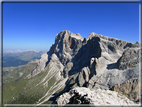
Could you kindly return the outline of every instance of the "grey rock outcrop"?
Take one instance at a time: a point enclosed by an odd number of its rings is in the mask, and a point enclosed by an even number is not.
[[[87,88],[83,87],[77,87],[70,90],[70,91],[65,93],[59,97],[56,101],[56,102],[60,107],[60,105],[65,106],[67,104],[91,104],[92,106],[101,105],[118,105],[116,106],[125,105],[131,105],[136,106],[136,104],[132,101],[130,100],[126,97],[122,95],[119,95],[117,92],[108,90],[101,90],[99,89],[95,90],[91,90]]]
[[[67,65],[65,65],[63,72],[64,78],[67,78],[68,76],[68,72],[72,69],[73,65],[73,63],[72,62],[68,62]]]
[[[98,77],[98,79],[96,82],[96,77],[92,77],[89,82],[95,80],[94,83],[95,84],[93,88],[97,88],[98,90],[98,88],[103,89],[112,89],[115,85],[120,84],[122,84],[131,79],[132,79],[136,78],[139,79],[139,64],[136,64],[136,65],[126,70],[122,70],[114,69],[107,71]]]
[[[118,68],[123,70],[128,68],[140,62],[139,61],[140,56],[139,58],[140,50],[139,48],[128,48],[128,49],[124,51],[122,55],[117,62],[118,67],[120,67]]]
[[[89,81],[87,85],[88,88],[91,89],[95,86],[95,84],[99,78],[98,76],[94,75]]]
[[[64,105],[69,103],[70,101],[71,95],[68,93],[64,93],[64,94],[60,96],[57,100],[58,105]]]
[[[91,58],[90,63],[90,71],[92,75],[95,74],[96,76],[96,69],[98,65],[97,58]]]
[[[50,71],[55,72],[56,70],[57,73],[56,74],[56,78],[58,81],[58,78],[62,78],[63,77],[63,73],[62,72],[64,68],[63,64],[61,63],[59,59],[56,55],[57,54],[52,54],[50,58],[50,60],[48,64],[50,69]],[[51,70],[54,69],[53,71]],[[57,72],[57,71],[58,71],[59,72]]]
[[[84,67],[81,71],[80,73],[79,71],[78,78],[78,85],[81,86],[79,87],[86,86],[87,82],[88,84],[90,73],[90,71],[88,67]]]
[[[139,94],[140,90],[140,86],[139,88],[140,84],[138,79],[132,79],[130,80],[129,80],[126,82],[122,84],[115,85],[113,89],[113,90],[122,94],[126,96],[131,100],[135,102],[137,102],[138,101],[140,97],[140,92]]]
[[[134,44],[140,45],[140,43],[138,41]]]
[[[48,55],[49,54],[45,53],[41,55],[41,58],[38,62],[36,69],[35,69],[31,72],[32,73],[27,76],[28,78],[33,77],[43,71],[46,66],[46,62],[48,61]]]

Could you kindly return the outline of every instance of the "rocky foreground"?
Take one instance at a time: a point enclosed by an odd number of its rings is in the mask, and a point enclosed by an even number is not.
[[[90,33],[88,39],[82,37],[79,33],[77,34],[70,33],[70,31],[65,30],[56,35],[55,43],[51,47],[48,53],[43,54],[38,64],[36,69],[31,72],[28,76],[28,78],[32,78],[36,75],[43,71],[45,67],[49,66],[50,71],[48,74],[50,76],[46,76],[39,84],[48,82],[48,78],[53,74],[55,75],[56,79],[56,83],[59,87],[58,81],[62,81],[61,83],[64,89],[64,90],[53,97],[57,99],[53,104],[83,104],[106,105],[108,104],[113,105],[129,105],[138,103],[141,99],[140,94],[140,71],[141,53],[141,49],[139,45],[135,44],[125,41],[113,38],[108,37],[94,33]],[[49,100],[49,96],[43,96],[46,97],[43,102],[38,103],[41,104]]]
[[[136,105],[138,105],[133,102],[134,101],[129,100],[126,96],[118,94],[118,92],[107,90],[96,89],[90,90],[89,88],[81,87],[77,87],[70,90],[70,91],[65,93],[59,97],[56,101],[58,105],[75,104],[89,104],[93,106],[98,105],[134,105],[132,106]]]

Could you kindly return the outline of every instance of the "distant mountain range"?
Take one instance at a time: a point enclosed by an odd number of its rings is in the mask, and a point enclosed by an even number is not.
[[[15,54],[11,53],[4,53],[3,56],[3,67],[11,67],[11,66],[15,67],[20,65],[24,65],[31,61],[35,59],[40,59],[42,54],[46,52],[47,51],[36,52],[32,50],[31,51],[27,51],[21,52],[19,50],[19,53],[13,53]]]
[[[41,51],[32,50],[28,50],[24,51],[20,50],[14,50],[16,51],[12,50],[7,50],[3,51],[4,55],[6,53],[14,53],[12,54],[17,53],[26,52],[30,51],[39,52]]]

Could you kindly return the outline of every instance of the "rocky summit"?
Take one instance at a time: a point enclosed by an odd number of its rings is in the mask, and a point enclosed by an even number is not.
[[[138,104],[140,101],[140,82],[141,84],[140,77],[141,49],[139,44],[134,44],[130,42],[108,37],[94,33],[90,33],[89,38],[84,38],[78,33],[74,34],[69,31],[65,30],[56,35],[55,42],[51,47],[49,51],[41,56],[41,58],[35,70],[32,71],[28,76],[28,78],[32,78],[36,75],[43,71],[48,66],[49,71],[48,74],[39,84],[47,82],[52,75],[56,77],[55,83],[60,87],[64,88],[62,91],[57,93],[53,96],[47,96],[48,94],[44,95],[47,97],[42,101],[39,100],[38,104],[41,104],[50,99],[52,97],[56,100],[52,103],[57,105],[64,104],[94,104],[101,105],[105,104],[114,105],[117,103],[117,105]],[[103,99],[105,95],[106,99]],[[72,94],[68,94],[72,92]],[[53,92],[54,95],[54,91]]]

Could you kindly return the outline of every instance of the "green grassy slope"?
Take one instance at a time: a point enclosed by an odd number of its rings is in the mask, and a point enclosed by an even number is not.
[[[10,100],[14,98],[14,100],[16,96],[17,97],[23,90],[24,92],[24,88],[28,82],[28,80],[24,80],[24,79],[20,81],[11,81],[11,82],[4,85],[3,88],[3,102],[4,104],[9,102]]]
[[[47,86],[42,84],[40,84],[39,84],[44,77],[48,74],[49,68],[48,70],[48,66],[47,66],[44,71],[34,77],[33,77],[29,79],[24,79],[17,81],[12,81],[8,83],[6,83],[3,87],[3,103],[6,104],[36,104],[40,98],[44,96],[48,91],[50,92],[49,95],[52,95],[52,93],[54,90],[55,89],[51,90],[50,89],[56,81],[56,79],[54,75],[50,80],[49,78],[48,84]],[[46,101],[46,104],[52,103],[52,101]],[[44,100],[43,98],[41,101]],[[59,82],[58,80],[57,84]],[[38,84],[40,85],[36,86]]]
[[[16,67],[3,67],[3,84],[7,83],[11,81],[18,81],[26,77],[30,72],[36,68],[37,64],[38,63],[28,63],[28,64]]]
[[[42,96],[41,92],[45,91],[44,90],[44,88],[42,87],[35,87],[37,83],[39,83],[42,78],[44,77],[45,73],[46,72],[43,72],[33,78],[28,79],[24,79],[17,81],[12,81],[8,83],[6,83],[3,87],[3,103],[6,104],[6,103],[11,104],[27,104],[31,103],[31,104],[35,102],[35,95],[33,94],[37,94],[36,95],[39,93],[40,93],[39,96],[38,96],[39,98],[41,94]],[[14,96],[14,100],[13,98]]]

